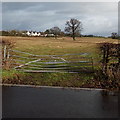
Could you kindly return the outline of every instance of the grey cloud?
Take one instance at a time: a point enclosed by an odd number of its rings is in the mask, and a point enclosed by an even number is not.
[[[112,32],[117,32],[118,22],[117,24],[118,16],[117,17],[118,12],[117,3],[79,3],[81,2],[77,3],[57,2],[46,3],[42,2],[37,3],[33,2],[34,3],[3,3],[3,29],[11,29],[30,30],[35,30],[42,31],[47,30],[45,29],[55,26],[59,26],[63,31],[64,29],[66,20],[68,20],[71,18],[76,18],[82,21],[84,30],[83,31],[82,33],[85,34],[91,34],[104,35],[108,35]]]
[[[6,12],[11,11],[9,12],[20,10],[24,10],[33,6],[36,6],[37,4],[38,3],[30,2],[31,3],[23,2],[3,2],[2,4],[3,8],[2,6],[4,12]]]

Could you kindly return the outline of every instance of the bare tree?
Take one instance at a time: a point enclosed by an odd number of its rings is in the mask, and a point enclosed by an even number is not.
[[[73,39],[74,41],[76,36],[76,35],[80,35],[81,29],[82,31],[82,26],[81,21],[78,20],[73,18],[74,19],[70,19],[70,20],[66,22],[65,32],[66,32],[72,35]]]
[[[50,29],[51,33],[52,33],[56,36],[54,37],[57,38],[57,36],[61,34],[61,29],[58,27],[56,26]]]
[[[47,31],[46,29],[44,33],[49,34],[50,34],[50,30],[48,28]]]
[[[118,38],[118,34],[114,32],[112,33],[111,34],[112,39],[117,39]]]

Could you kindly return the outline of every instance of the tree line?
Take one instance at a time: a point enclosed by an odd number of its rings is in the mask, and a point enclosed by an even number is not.
[[[57,36],[70,36],[74,39],[72,40],[75,40],[75,37],[80,36],[82,28],[82,26],[81,21],[78,20],[74,18],[71,19],[67,21],[66,20],[65,29],[63,32],[58,26],[56,26],[46,30],[43,32],[40,33],[45,34],[43,33],[47,34],[54,34],[55,38],[57,38]],[[12,30],[10,31],[1,31],[1,33],[0,34],[4,36],[26,36],[26,34],[24,34],[28,31],[20,31],[16,30]]]
[[[103,36],[87,35],[82,35],[81,32],[83,30],[82,23],[80,20],[73,18],[69,19],[71,20],[66,21],[65,28],[63,32],[58,26],[55,26],[49,29],[47,29],[43,32],[40,33],[45,34],[54,34],[55,38],[57,38],[59,36],[69,36],[73,38],[74,41],[76,37],[103,37]],[[27,32],[26,30],[22,31],[16,30],[11,30],[9,31],[0,31],[0,35],[5,36],[24,36],[24,37],[28,35],[26,34]],[[114,32],[110,34],[112,35],[108,37],[115,39],[118,39],[119,37],[117,33]]]

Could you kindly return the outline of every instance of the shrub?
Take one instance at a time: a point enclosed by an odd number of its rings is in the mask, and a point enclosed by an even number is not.
[[[95,74],[95,78],[100,81],[102,87],[104,88],[115,89],[119,89],[120,83],[120,44],[106,43],[102,43],[98,45],[100,46],[99,47],[101,52],[101,61],[100,59],[101,65],[101,69]]]

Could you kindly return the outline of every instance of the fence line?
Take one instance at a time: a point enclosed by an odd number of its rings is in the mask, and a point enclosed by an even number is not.
[[[49,71],[45,70],[27,70],[21,69],[23,70],[20,69],[16,69],[20,71],[32,73],[46,73],[44,72],[50,73],[54,73],[52,72],[59,73],[77,73],[79,72],[66,71],[58,71],[54,70],[56,71],[50,70],[52,71],[48,70]]]
[[[90,55],[87,53],[82,53],[70,54],[57,55],[38,55],[33,54],[29,53],[16,50],[10,50],[12,49],[8,50],[11,51],[21,53],[27,54],[33,56],[38,56],[42,57],[43,56],[43,57],[48,56],[49,57],[53,57],[66,56],[70,56],[73,55],[71,56],[76,55]]]
[[[72,66],[70,67],[74,66],[72,67],[80,66],[84,66],[82,65],[81,65],[77,64],[79,65],[73,64],[60,64],[62,65],[57,64],[51,65],[52,64],[47,65],[49,64],[45,64],[37,65],[29,64],[29,66],[37,67],[45,67],[43,68],[50,67],[54,67],[52,68],[57,67],[65,67]],[[87,64],[87,67],[89,65],[90,66],[93,64]],[[27,66],[26,64],[25,66]],[[44,65],[45,66],[43,66],[43,65]]]
[[[10,57],[15,57],[20,58],[31,59],[37,59],[35,58],[30,58],[21,56],[15,55],[10,55]]]
[[[41,62],[37,61],[38,63],[45,64],[56,64],[69,63],[90,63],[92,61],[87,62],[89,61],[77,61],[73,62],[72,60],[72,62],[68,61],[64,62]]]
[[[54,55],[37,55],[25,52],[24,52],[18,50],[14,50],[10,49],[8,52],[9,54],[8,61],[11,61],[10,64],[13,65],[13,68],[20,71],[27,72],[37,72],[35,73],[42,72],[51,72],[70,73],[74,73],[83,72],[81,71],[91,72],[93,69],[93,60],[90,56],[86,56],[90,54],[86,53],[78,53],[72,54]]]
[[[31,61],[21,65],[15,67],[15,69],[18,68],[22,67],[26,65],[28,65],[32,63],[34,63],[41,60],[42,59],[36,59],[38,60]]]

